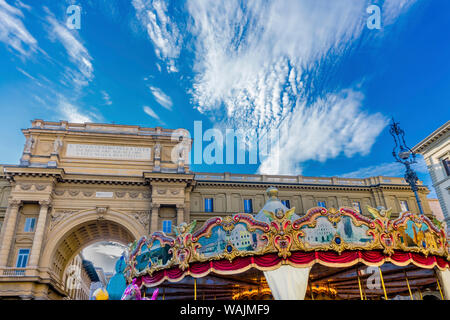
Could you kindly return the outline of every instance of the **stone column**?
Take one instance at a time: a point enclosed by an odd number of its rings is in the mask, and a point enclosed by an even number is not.
[[[159,212],[160,204],[152,203],[151,210],[150,232],[150,234],[154,233],[154,232],[158,231]]]
[[[39,202],[40,206],[40,210],[37,224],[31,251],[29,263],[29,266],[39,266],[39,259],[41,254],[41,250],[44,237],[45,228],[47,219],[48,210],[50,205],[50,201],[44,200]]]
[[[6,215],[6,220],[3,226],[1,234],[0,253],[0,266],[7,267],[9,254],[10,252],[11,246],[15,231],[17,218],[19,209],[21,204],[20,200],[10,199],[8,206],[8,211]]]
[[[184,220],[184,206],[182,205],[178,205],[176,206],[177,210],[177,226],[179,226],[182,222],[186,222]]]

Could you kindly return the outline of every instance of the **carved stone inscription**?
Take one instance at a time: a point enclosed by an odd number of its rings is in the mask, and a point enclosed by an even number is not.
[[[118,146],[106,145],[99,145],[77,144],[68,144],[66,152],[66,157],[75,157],[92,158],[103,159],[126,160],[151,160],[151,148],[145,147]]]

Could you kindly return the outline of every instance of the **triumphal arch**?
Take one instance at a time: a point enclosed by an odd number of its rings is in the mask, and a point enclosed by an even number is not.
[[[392,208],[394,217],[406,208],[417,212],[414,195],[403,178],[385,177],[373,177],[365,179],[349,179],[333,177],[275,176],[221,173],[193,173],[187,163],[192,143],[187,131],[126,125],[56,122],[33,120],[30,128],[22,130],[26,140],[23,153],[18,164],[0,166],[0,222],[2,226],[0,236],[0,298],[29,299],[60,299],[68,296],[62,280],[67,265],[86,246],[99,241],[115,241],[125,244],[158,230],[171,233],[180,222],[195,220],[202,222],[213,216],[244,212],[251,213],[258,212],[267,200],[265,190],[270,186],[278,187],[280,198],[287,207],[295,207],[296,213],[301,215],[314,206],[338,207],[349,206],[368,216],[367,206]],[[419,192],[427,216],[432,214],[426,199],[428,189],[420,184]]]

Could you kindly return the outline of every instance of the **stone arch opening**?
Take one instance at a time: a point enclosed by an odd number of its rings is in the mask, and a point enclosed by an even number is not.
[[[65,270],[74,257],[80,253],[85,248],[94,243],[102,241],[114,241],[126,245],[136,239],[130,231],[120,224],[114,221],[104,219],[102,220],[91,220],[78,225],[73,228],[63,236],[54,250],[51,267],[52,271],[62,279]]]

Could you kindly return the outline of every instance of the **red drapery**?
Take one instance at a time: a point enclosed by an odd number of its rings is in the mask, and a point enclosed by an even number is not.
[[[222,274],[237,274],[245,271],[253,267],[264,271],[277,269],[282,263],[287,264],[297,267],[306,267],[311,266],[316,263],[332,267],[342,267],[354,265],[359,262],[369,265],[378,266],[386,262],[390,262],[399,266],[404,266],[412,263],[423,268],[432,268],[436,266],[441,269],[450,268],[449,262],[444,258],[436,256],[431,256],[425,257],[424,255],[417,253],[394,252],[391,256],[385,255],[382,251],[375,250],[371,251],[345,251],[340,254],[330,251],[303,252],[301,251],[293,252],[285,261],[275,253],[266,254],[261,256],[243,257],[238,257],[231,261],[227,260],[208,261],[201,263],[193,263],[184,271],[177,266],[167,269],[155,272],[151,275],[142,276],[137,279],[137,285],[156,286],[166,280],[173,282],[181,281],[185,276],[190,275],[197,278],[205,276],[211,272]]]

